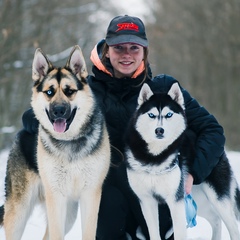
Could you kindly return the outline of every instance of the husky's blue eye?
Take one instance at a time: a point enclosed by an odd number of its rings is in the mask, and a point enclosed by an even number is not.
[[[152,113],[148,113],[148,116],[151,118],[155,118],[156,116]]]
[[[165,117],[166,118],[170,118],[174,115],[173,114],[172,112],[168,112]]]

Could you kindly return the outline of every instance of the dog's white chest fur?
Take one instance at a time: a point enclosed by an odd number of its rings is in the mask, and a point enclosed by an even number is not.
[[[163,164],[155,166],[149,165],[142,165],[139,161],[135,160],[131,152],[129,150],[128,155],[128,162],[131,168],[127,168],[128,179],[131,186],[134,191],[139,196],[148,194],[152,196],[153,195],[158,195],[165,199],[170,193],[175,192],[179,186],[179,183],[181,179],[181,171],[178,165],[174,164],[170,167],[171,163],[174,159],[171,157],[167,160]]]
[[[74,159],[67,146],[59,156],[57,152],[53,152],[52,151],[50,155],[43,147],[38,147],[38,155],[42,157],[38,159],[39,173],[42,181],[46,181],[51,184],[50,188],[54,191],[71,198],[71,199],[75,200],[79,199],[81,192],[86,188],[97,186],[99,182],[101,182],[108,170],[109,164],[109,153],[104,151],[100,154],[96,153],[86,156],[84,152],[75,153]],[[69,156],[72,156],[70,160]],[[40,146],[40,140],[39,143]]]

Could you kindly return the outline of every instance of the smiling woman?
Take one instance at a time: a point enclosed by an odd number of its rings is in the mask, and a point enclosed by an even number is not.
[[[148,73],[148,41],[146,36],[145,27],[142,21],[139,18],[126,15],[124,16],[118,16],[112,19],[107,30],[106,40],[94,48],[91,55],[91,59],[94,64],[99,69],[107,73],[116,78],[123,78],[128,77],[134,79],[139,78],[140,74],[144,73],[144,81],[147,77]],[[102,51],[101,55],[103,56],[99,60],[99,51]]]
[[[144,53],[143,48],[142,46],[131,43],[125,43],[127,44],[122,44],[111,46],[110,45],[109,50],[105,57],[109,58],[114,70],[113,69],[114,75],[115,77],[120,78],[127,77],[131,77],[140,65],[144,57]]]

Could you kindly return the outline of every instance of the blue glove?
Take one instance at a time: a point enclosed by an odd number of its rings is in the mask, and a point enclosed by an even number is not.
[[[186,214],[187,228],[191,228],[197,225],[196,219],[197,211],[197,207],[196,203],[192,197],[190,193],[189,195],[185,195],[185,210]]]

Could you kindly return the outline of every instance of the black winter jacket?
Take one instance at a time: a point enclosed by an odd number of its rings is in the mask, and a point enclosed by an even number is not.
[[[89,76],[88,82],[104,112],[110,137],[111,144],[121,152],[124,150],[124,133],[129,120],[136,108],[138,95],[143,83],[144,75],[142,74],[135,78],[128,78],[118,79],[99,69],[93,60],[93,66],[92,70],[95,76]],[[184,88],[181,88],[184,97],[186,110],[188,128],[196,134],[197,138],[195,149],[196,153],[195,159],[192,159],[191,173],[194,178],[194,184],[200,184],[209,175],[218,162],[220,157],[224,151],[225,138],[223,134],[223,129],[219,124],[213,115],[212,115],[193,98],[190,95]],[[146,79],[146,81],[154,92],[168,92],[173,83],[178,81],[169,75],[159,75],[151,79]],[[117,163],[122,160],[122,156],[114,148],[112,162]],[[101,46],[98,45],[92,52],[92,56],[94,54],[100,56]]]

